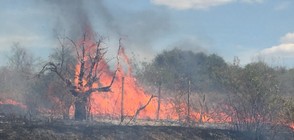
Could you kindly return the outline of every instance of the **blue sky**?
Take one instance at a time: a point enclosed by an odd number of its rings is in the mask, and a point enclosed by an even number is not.
[[[5,57],[9,51],[14,42],[18,42],[32,52],[36,56],[46,59],[54,47],[57,46],[56,32],[65,34],[73,38],[78,36],[80,25],[84,20],[88,20],[96,32],[108,38],[106,42],[111,54],[117,47],[117,41],[119,37],[123,37],[125,47],[129,53],[134,53],[141,60],[145,59],[149,60],[162,51],[176,47],[196,52],[203,51],[207,53],[216,53],[224,58],[227,62],[232,62],[234,56],[238,56],[243,64],[259,59],[263,59],[271,63],[275,63],[289,67],[294,67],[294,0],[99,0],[86,0],[82,1],[76,0],[10,0],[0,0],[0,63],[2,66],[6,62]],[[88,18],[80,18],[85,15]]]

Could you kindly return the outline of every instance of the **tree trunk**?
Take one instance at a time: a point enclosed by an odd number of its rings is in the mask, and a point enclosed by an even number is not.
[[[81,97],[80,97],[76,99],[75,104],[75,110],[74,114],[75,120],[86,120],[87,118],[87,98]]]

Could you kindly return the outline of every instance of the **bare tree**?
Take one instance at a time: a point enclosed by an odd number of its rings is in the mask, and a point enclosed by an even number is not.
[[[18,85],[27,87],[29,86],[24,83],[23,82],[29,79],[31,79],[31,77],[33,74],[34,70],[34,66],[36,62],[34,57],[27,49],[23,47],[18,43],[14,43],[12,47],[11,46],[11,50],[7,57],[8,59],[8,68],[13,77],[11,77],[9,78],[15,82],[19,82]],[[11,85],[14,87],[15,87],[15,85]],[[24,84],[21,84],[22,83]]]
[[[33,113],[36,109],[34,105],[37,101],[37,97],[32,95],[31,90],[31,84],[35,81],[32,77],[34,72],[34,65],[36,64],[36,60],[32,53],[30,53],[27,49],[23,47],[18,43],[14,43],[9,54],[8,55],[8,68],[6,72],[5,73],[4,85],[6,89],[7,89],[5,94],[8,95],[7,98],[11,98],[24,103],[28,106],[28,111],[33,111]]]
[[[93,85],[96,83],[100,83],[100,77],[102,71],[105,67],[107,63],[104,58],[106,53],[106,49],[102,47],[102,43],[103,39],[94,40],[92,36],[85,33],[82,40],[78,43],[69,38],[64,38],[65,42],[70,43],[75,50],[77,59],[75,64],[69,64],[71,69],[75,68],[78,70],[72,71],[65,71],[64,67],[65,63],[64,64],[65,60],[62,54],[60,63],[49,62],[45,64],[39,74],[43,73],[46,71],[50,71],[56,73],[57,75],[66,86],[71,95],[75,97],[74,105],[75,109],[74,116],[76,120],[83,120],[87,119],[89,98],[93,92],[107,92],[111,91],[111,87],[115,79],[116,71],[113,74],[112,80],[110,81],[109,85],[105,86],[101,86],[101,83],[98,88]],[[60,42],[61,46],[68,45],[61,41]],[[121,47],[121,43],[119,43],[119,52]]]
[[[11,48],[11,53],[8,57],[9,61],[8,62],[8,66],[13,70],[18,72],[22,72],[22,73],[27,75],[32,73],[33,71],[34,59],[33,55],[28,52],[29,51],[24,48],[25,47],[21,47],[19,43],[14,43],[12,47]]]

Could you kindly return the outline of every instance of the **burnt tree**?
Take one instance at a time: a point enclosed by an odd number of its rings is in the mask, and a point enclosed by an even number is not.
[[[58,63],[50,62],[46,63],[43,67],[39,74],[39,75],[47,71],[53,72],[57,74],[57,75],[63,82],[66,85],[67,89],[75,99],[74,102],[75,111],[74,114],[74,118],[77,120],[85,120],[87,119],[89,100],[90,95],[94,92],[107,92],[111,91],[111,87],[115,79],[117,69],[113,74],[112,80],[110,81],[109,85],[101,85],[100,81],[100,77],[104,68],[107,66],[107,62],[105,61],[104,57],[106,53],[106,49],[102,45],[102,39],[94,40],[92,35],[90,36],[84,33],[83,39],[78,43],[69,38],[63,39],[66,40],[70,46],[75,48],[76,56],[76,63],[69,64],[71,68],[76,70],[71,70],[73,76],[69,76],[65,71],[64,73],[63,65],[65,65],[63,59]],[[58,39],[62,47],[66,45]],[[119,43],[119,52],[122,43]]]

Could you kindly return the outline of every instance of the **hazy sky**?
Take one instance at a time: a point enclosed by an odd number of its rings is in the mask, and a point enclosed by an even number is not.
[[[226,61],[232,62],[234,56],[238,56],[243,64],[247,63],[260,58],[264,58],[270,61],[291,67],[294,66],[294,0],[82,0],[0,0],[0,66],[6,63],[5,57],[9,51],[14,42],[19,42],[22,46],[27,48],[37,56],[46,59],[53,48],[57,46],[56,33],[65,34],[73,38],[79,38],[81,28],[84,23],[89,22],[92,26],[95,32],[106,37],[106,43],[110,49],[110,53],[117,48],[117,44],[119,37],[123,37],[125,47],[129,53],[133,52],[142,59],[143,58],[149,59],[161,51],[176,47],[197,52],[202,51],[209,53],[216,53],[225,58]]]

